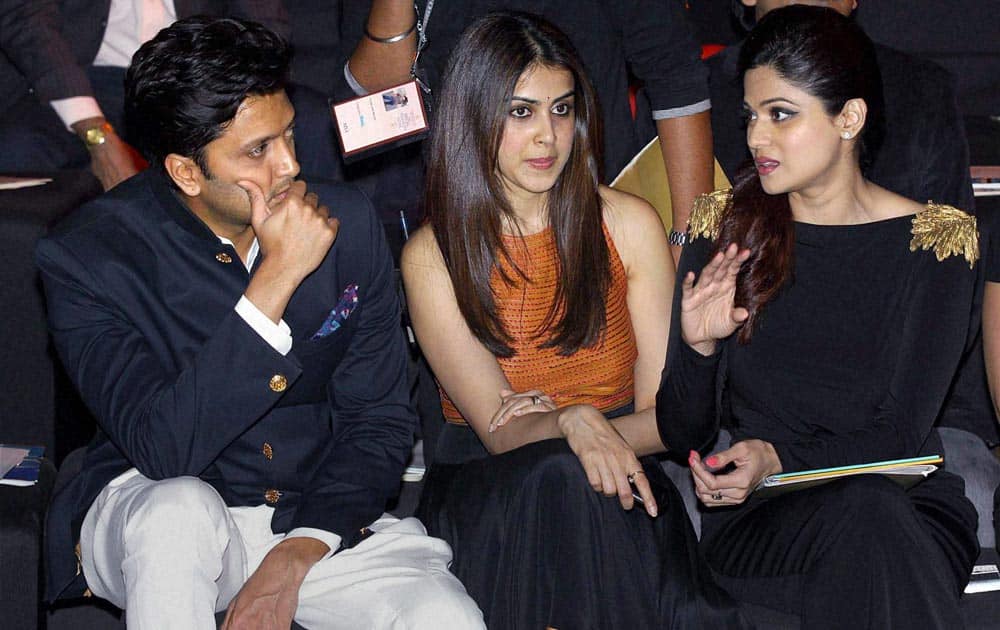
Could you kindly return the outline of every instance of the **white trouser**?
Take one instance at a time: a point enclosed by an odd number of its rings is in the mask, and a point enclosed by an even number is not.
[[[103,490],[88,511],[80,533],[83,573],[92,592],[125,610],[129,629],[215,630],[215,612],[225,609],[268,552],[284,538],[270,530],[272,507],[228,508],[213,487],[192,476],[154,482],[136,472],[118,477]],[[355,630],[364,628],[396,630],[484,628],[481,612],[448,569],[452,551],[444,541],[427,536],[422,524],[414,518],[399,520],[387,514],[369,527],[378,532],[356,546],[314,564],[300,589],[295,621],[306,628]]]

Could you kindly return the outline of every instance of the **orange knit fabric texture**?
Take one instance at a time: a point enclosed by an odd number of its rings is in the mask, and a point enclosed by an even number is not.
[[[582,348],[570,356],[559,356],[557,348],[540,347],[550,336],[540,332],[555,296],[559,262],[552,229],[523,237],[523,245],[518,245],[519,237],[505,236],[505,243],[513,259],[531,281],[523,282],[506,260],[501,261],[501,266],[515,282],[513,286],[506,284],[497,270],[492,274],[491,282],[501,320],[512,339],[513,357],[498,359],[501,368],[515,391],[538,389],[550,396],[559,407],[575,404],[588,404],[605,413],[631,402],[634,395],[634,364],[637,358],[636,342],[627,305],[627,279],[623,265],[606,226],[603,233],[608,246],[612,279],[606,302],[606,329],[594,347]],[[444,416],[449,422],[463,424],[464,420],[445,392],[441,389],[441,399]]]

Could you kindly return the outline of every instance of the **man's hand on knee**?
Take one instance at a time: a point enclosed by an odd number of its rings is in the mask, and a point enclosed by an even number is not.
[[[291,538],[283,541],[273,548],[230,603],[222,628],[228,630],[251,629],[282,630],[290,628],[298,603],[299,589],[307,573],[330,550],[326,544],[314,538]]]

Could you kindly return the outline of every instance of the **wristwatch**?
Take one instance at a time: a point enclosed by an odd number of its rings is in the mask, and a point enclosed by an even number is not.
[[[670,245],[681,246],[686,245],[688,241],[688,236],[687,232],[682,232],[671,229],[668,236],[668,241]]]
[[[83,140],[86,146],[90,148],[101,145],[105,143],[107,135],[115,131],[109,122],[105,122],[100,125],[86,129],[83,135]]]

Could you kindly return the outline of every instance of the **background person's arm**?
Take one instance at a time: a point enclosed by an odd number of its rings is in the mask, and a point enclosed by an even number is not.
[[[642,83],[652,109],[671,192],[673,230],[685,231],[694,198],[699,194],[711,192],[714,186],[714,171],[707,69],[700,59],[700,49],[682,2],[655,0],[628,0],[612,15],[618,20],[629,68]],[[671,249],[675,264],[679,260],[680,248],[675,246]]]
[[[408,0],[372,0],[366,24],[367,31],[375,38],[386,39],[400,37],[398,41],[380,42],[362,34],[350,58],[349,69],[355,80],[368,92],[378,91],[410,80],[410,71],[417,45],[418,33],[414,27],[417,17],[414,10],[414,4]]]

